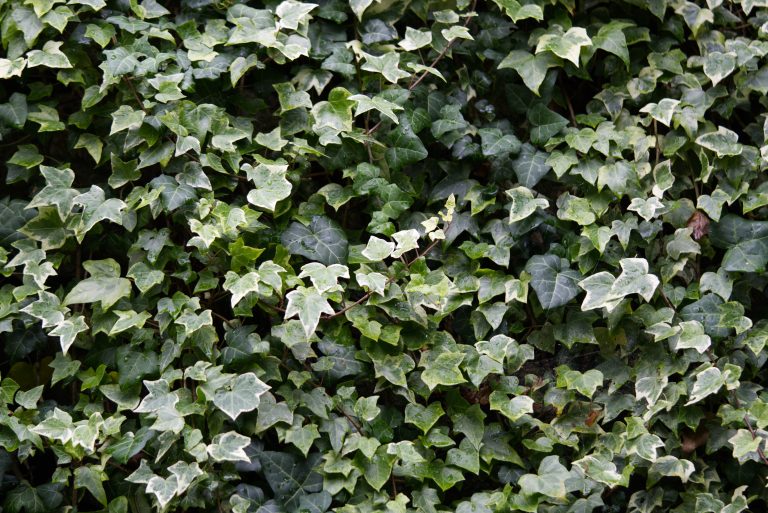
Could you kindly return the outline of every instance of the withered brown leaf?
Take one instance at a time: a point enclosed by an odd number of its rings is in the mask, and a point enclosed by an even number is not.
[[[706,214],[697,210],[692,215],[687,222],[687,227],[692,228],[692,235],[695,240],[699,240],[709,233],[709,229],[710,221]]]

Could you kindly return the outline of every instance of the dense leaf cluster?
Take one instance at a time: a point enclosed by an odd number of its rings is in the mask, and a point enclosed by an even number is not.
[[[270,0],[8,0],[0,3],[0,158],[0,447],[0,505],[6,513],[199,511],[228,513],[649,512],[733,512],[768,510],[768,433],[766,268],[768,253],[768,0]]]

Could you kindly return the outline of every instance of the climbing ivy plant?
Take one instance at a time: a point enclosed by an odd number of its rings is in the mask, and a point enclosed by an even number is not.
[[[235,513],[737,512],[768,509],[767,305],[768,223],[768,0],[265,0],[5,0],[0,5],[0,304],[0,501],[3,513],[95,512],[132,513],[181,511]]]

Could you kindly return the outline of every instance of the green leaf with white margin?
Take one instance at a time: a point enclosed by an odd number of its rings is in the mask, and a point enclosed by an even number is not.
[[[665,210],[665,207],[658,197],[653,196],[645,199],[634,197],[627,208],[627,210],[637,212],[644,220],[649,221],[657,216]]]
[[[363,94],[358,94],[349,97],[349,99],[357,102],[357,107],[355,112],[355,116],[358,116],[367,112],[374,110],[393,121],[396,124],[400,123],[394,111],[403,110],[403,107],[383,98],[379,95],[371,97]]]
[[[470,40],[474,40],[467,27],[459,25],[455,25],[449,28],[441,30],[441,34],[446,41],[451,41],[458,38],[463,39]]]
[[[604,379],[603,373],[595,369],[591,369],[583,373],[570,369],[566,366],[561,366],[556,369],[557,373],[557,386],[566,388],[569,390],[575,390],[587,397],[591,399],[598,387],[602,386]]]
[[[719,157],[740,155],[743,150],[743,146],[738,141],[738,135],[737,133],[722,126],[719,126],[716,132],[711,132],[698,136],[695,143],[713,152]]]
[[[694,349],[700,353],[704,353],[711,345],[711,339],[705,332],[704,328],[699,321],[694,320],[692,321],[684,321],[679,323],[680,331],[670,341],[674,350],[689,349]]]
[[[275,12],[280,21],[278,23],[278,29],[284,29],[297,30],[300,24],[304,23],[311,18],[309,13],[318,7],[318,4],[298,2],[294,0],[285,0],[276,7]]]
[[[123,332],[129,329],[142,328],[147,319],[151,318],[151,313],[144,311],[138,313],[133,310],[128,310],[124,311],[118,310],[114,310],[113,313],[117,315],[118,319],[109,331],[110,336]]]
[[[28,390],[22,391],[18,391],[15,397],[16,403],[25,408],[31,410],[36,408],[43,391],[44,385],[39,385]]]
[[[215,392],[213,402],[216,406],[227,414],[232,420],[236,420],[241,413],[252,411],[258,407],[260,402],[260,396],[271,388],[256,377],[252,371],[248,373],[237,375]]]
[[[398,43],[398,45],[407,51],[414,51],[424,47],[432,43],[432,33],[427,30],[419,30],[411,27],[406,27],[405,38]]]
[[[650,467],[648,473],[648,486],[655,484],[662,476],[667,477],[679,477],[683,483],[687,482],[692,473],[695,471],[695,467],[691,461],[677,458],[673,456],[664,456],[657,459]]]
[[[52,414],[35,426],[31,427],[30,431],[39,435],[50,439],[60,441],[63,445],[71,439],[74,432],[74,425],[72,417],[66,412],[55,407]]]
[[[322,294],[328,292],[343,291],[342,287],[338,285],[338,278],[344,278],[349,279],[349,271],[347,265],[335,264],[327,266],[317,262],[311,262],[303,266],[299,278],[309,277],[315,289]]]
[[[49,41],[43,45],[42,50],[31,50],[27,56],[27,67],[30,68],[41,66],[59,69],[68,69],[73,67],[68,58],[60,49],[64,42]]]
[[[520,153],[517,158],[512,161],[512,167],[520,184],[530,189],[534,188],[539,182],[549,171],[551,167],[547,162],[549,154],[539,150],[529,143],[525,143],[522,147]]]
[[[515,23],[523,19],[533,18],[540,21],[543,20],[543,12],[541,7],[535,4],[530,4],[522,5],[516,0],[493,0],[505,14]]]
[[[178,488],[178,478],[174,474],[166,479],[156,475],[151,477],[147,483],[146,489],[146,493],[154,495],[161,509],[164,509],[167,504],[176,496]]]
[[[99,503],[106,507],[108,503],[107,495],[102,482],[107,481],[108,477],[101,467],[94,465],[84,465],[74,469],[74,485],[75,489],[85,488],[97,499]]]
[[[66,306],[71,304],[100,302],[102,309],[107,309],[120,299],[130,295],[131,289],[131,283],[128,279],[120,277],[120,266],[113,258],[102,260],[91,260],[83,263],[83,267],[91,276],[82,280],[75,285],[64,298],[62,304]]]
[[[335,313],[327,299],[313,287],[309,288],[301,286],[288,293],[286,297],[288,301],[285,313],[285,320],[298,315],[307,337],[311,336],[315,331],[319,322],[320,317],[324,314],[331,315]]]
[[[521,186],[505,191],[507,195],[511,198],[509,223],[511,224],[527,218],[531,215],[538,209],[545,209],[549,207],[549,201],[542,197],[534,198],[533,191],[525,187]]]
[[[601,49],[618,57],[622,60],[629,70],[630,60],[627,41],[623,29],[633,27],[633,24],[621,21],[614,20],[600,27],[597,34],[592,39],[593,46],[589,49],[594,51]]]
[[[381,261],[389,257],[395,249],[395,243],[381,239],[375,236],[371,236],[368,241],[366,246],[360,253],[368,260],[376,262]]]
[[[405,409],[405,422],[412,424],[419,428],[425,435],[445,413],[439,402],[433,402],[425,407],[416,403],[409,403]]]
[[[547,72],[550,68],[560,66],[561,62],[559,58],[550,53],[539,53],[535,55],[523,50],[512,50],[501,62],[498,67],[500,69],[510,68],[515,70],[523,80],[526,86],[538,96],[540,87],[546,77]]]
[[[534,474],[526,474],[520,477],[517,484],[520,488],[523,495],[531,495],[540,494],[550,498],[561,499],[565,499],[567,494],[566,481],[572,479],[572,475],[559,461],[558,456],[546,456],[541,462],[538,468],[538,475]]]
[[[75,175],[71,169],[67,168],[62,169],[41,165],[40,170],[46,181],[46,186],[35,195],[26,207],[29,208],[37,208],[51,205],[55,206],[58,213],[62,221],[67,220],[75,200],[79,192],[71,187],[74,181]]]
[[[392,258],[400,258],[405,253],[412,250],[417,250],[419,247],[418,241],[420,236],[418,230],[413,229],[412,229],[395,232],[392,236],[396,243],[396,247],[392,253]]]
[[[76,196],[73,200],[74,204],[83,206],[79,223],[73,227],[77,241],[81,243],[85,235],[88,232],[98,223],[105,220],[109,220],[118,225],[122,225],[123,221],[123,211],[127,208],[127,204],[119,198],[106,198],[104,190],[98,186],[92,185],[88,192]]]
[[[358,19],[358,20],[362,21],[365,10],[372,4],[374,0],[349,0],[350,7]]]
[[[455,385],[467,382],[462,374],[459,366],[464,359],[464,353],[447,351],[442,353],[435,358],[427,358],[423,356],[418,366],[425,368],[421,375],[422,381],[432,390],[439,385]]]
[[[534,289],[543,308],[552,309],[565,305],[579,293],[577,282],[582,276],[578,271],[570,269],[568,261],[555,255],[534,255],[527,263],[525,269],[532,277],[530,284]]]
[[[670,126],[671,121],[676,108],[680,104],[680,100],[665,98],[656,103],[649,103],[639,110],[640,112],[647,113],[655,120],[666,126]]]
[[[290,196],[292,189],[292,183],[286,179],[286,174],[288,169],[288,165],[284,163],[271,161],[267,159],[259,158],[259,163],[254,167],[249,164],[243,164],[242,168],[245,172],[247,176],[254,184],[255,188],[249,191],[247,195],[248,202],[256,206],[273,212],[278,202]]]
[[[234,431],[230,431],[225,433],[221,433],[213,437],[212,443],[207,446],[206,451],[214,461],[236,461],[251,462],[244,449],[251,443],[250,439]]]
[[[375,56],[362,52],[365,60],[361,67],[362,70],[369,71],[381,74],[387,81],[395,84],[401,79],[409,77],[410,73],[404,71],[399,68],[400,58],[400,54],[394,51],[389,51],[380,56]]]
[[[727,441],[733,446],[733,457],[737,459],[741,460],[751,453],[756,453],[763,440],[761,437],[753,437],[750,431],[746,429],[740,429]]]
[[[528,396],[522,395],[510,399],[505,392],[495,391],[490,394],[490,410],[499,412],[513,422],[518,420],[527,414],[533,413],[533,408],[534,400]]]
[[[584,28],[580,27],[571,27],[567,32],[563,33],[561,28],[553,33],[546,33],[539,38],[536,49],[536,54],[546,51],[549,51],[560,57],[570,61],[576,66],[579,67],[579,56],[582,47],[591,46],[592,42]]]
[[[686,406],[700,401],[706,397],[719,391],[721,387],[725,384],[725,377],[718,367],[708,367],[696,375],[696,379],[690,391],[690,399],[686,404]]]
[[[700,292],[705,292],[709,291],[714,293],[721,297],[724,301],[728,301],[732,293],[733,287],[733,280],[729,277],[728,273],[725,269],[721,268],[715,273],[711,272],[705,272],[701,277],[699,285]]]
[[[336,222],[324,216],[313,216],[309,227],[295,221],[282,233],[281,240],[291,254],[296,254],[304,256],[311,260],[315,260],[327,265],[345,263],[347,259],[348,243],[345,233]]]
[[[76,340],[77,334],[88,330],[88,326],[85,321],[85,318],[80,314],[64,320],[57,324],[55,328],[49,334],[60,338],[60,343],[63,353],[66,354],[68,350],[74,342]]]
[[[649,302],[660,282],[659,278],[649,272],[648,261],[642,258],[626,258],[619,261],[623,272],[615,279],[610,273],[603,271],[592,275],[579,282],[578,286],[587,292],[581,308],[583,311],[604,307],[610,312],[619,304],[624,297],[631,294],[638,294]]]
[[[143,110],[135,110],[127,105],[121,105],[118,109],[111,114],[113,120],[109,136],[124,130],[131,130],[138,129],[142,124],[146,114]]]
[[[712,82],[713,87],[728,76],[735,70],[737,62],[737,55],[732,52],[723,53],[718,51],[707,53],[703,58],[703,69],[704,73]]]

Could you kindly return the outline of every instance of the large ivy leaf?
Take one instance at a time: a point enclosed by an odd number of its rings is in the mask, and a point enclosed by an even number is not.
[[[348,243],[345,233],[337,223],[324,216],[314,216],[308,227],[295,221],[282,233],[281,240],[290,253],[304,256],[311,260],[315,260],[327,265],[346,263]]]
[[[534,289],[540,302],[544,308],[549,309],[555,308],[565,305],[579,293],[578,282],[582,277],[579,272],[571,269],[567,260],[554,255],[536,255],[529,260],[525,268],[532,278],[531,285]]]

